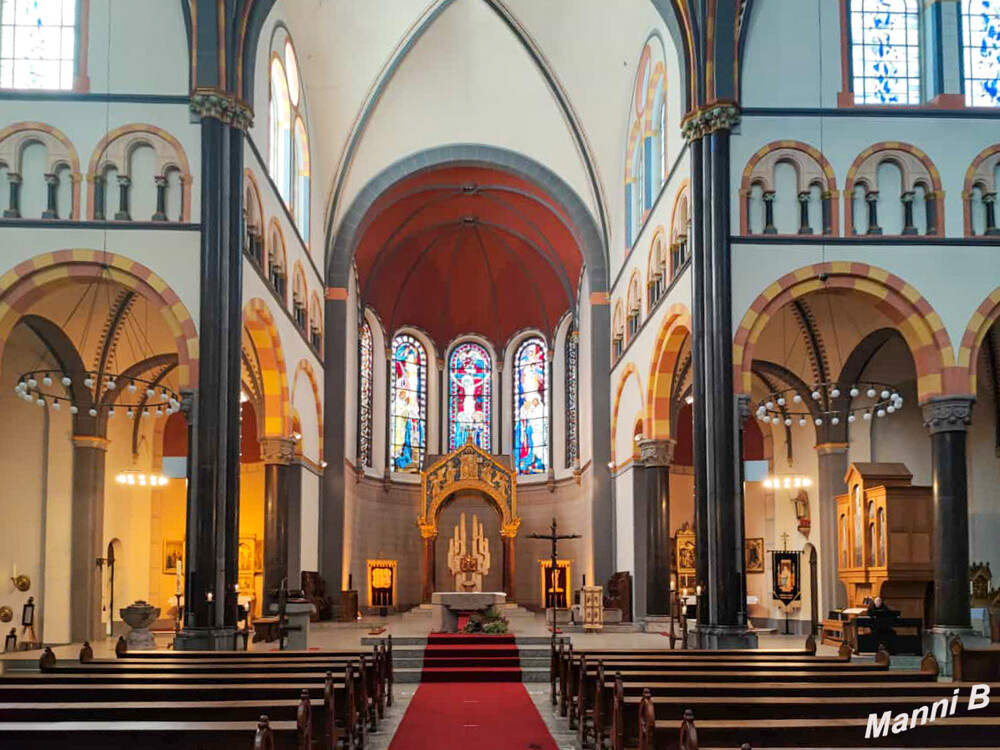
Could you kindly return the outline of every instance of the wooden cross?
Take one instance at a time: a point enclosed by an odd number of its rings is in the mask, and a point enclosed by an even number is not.
[[[554,516],[552,521],[550,534],[538,534],[534,533],[526,535],[527,538],[545,540],[551,540],[551,569],[553,578],[556,574],[557,568],[557,542],[561,539],[570,539],[583,538],[578,534],[565,534],[561,535],[557,533],[557,522]],[[555,616],[553,614],[552,631],[552,638],[554,643],[557,630]],[[566,582],[567,602],[569,604],[569,581]]]
[[[789,534],[787,532],[783,532],[780,536],[783,542],[783,549],[787,551],[787,543],[789,538]]]

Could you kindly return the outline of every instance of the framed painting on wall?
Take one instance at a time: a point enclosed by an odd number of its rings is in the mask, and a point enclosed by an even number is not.
[[[255,569],[256,543],[255,537],[241,537],[239,541],[238,554],[238,570],[240,574],[247,573],[253,573]]]
[[[255,573],[262,573],[264,564],[264,544],[263,539],[257,539],[255,542],[254,569]]]
[[[763,538],[747,538],[745,541],[745,567],[747,573],[764,573],[764,545]]]
[[[179,563],[183,560],[184,550],[184,540],[165,540],[163,543],[163,565],[162,569],[164,574],[176,574]]]

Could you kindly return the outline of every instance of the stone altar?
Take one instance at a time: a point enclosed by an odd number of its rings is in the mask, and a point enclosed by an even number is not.
[[[457,631],[459,612],[480,611],[488,609],[493,606],[502,608],[506,603],[506,594],[502,592],[434,592],[431,597],[432,613],[432,619],[431,632],[453,633]]]

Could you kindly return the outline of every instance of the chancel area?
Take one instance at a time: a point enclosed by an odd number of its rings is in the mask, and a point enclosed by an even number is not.
[[[883,737],[917,747],[996,747],[1000,708],[970,698],[1000,684],[1000,264],[1000,4],[991,0],[122,0],[0,0],[0,704],[0,748],[196,748],[597,750],[866,746]]]

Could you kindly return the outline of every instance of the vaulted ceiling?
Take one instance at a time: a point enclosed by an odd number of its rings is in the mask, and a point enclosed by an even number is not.
[[[567,217],[557,202],[534,184],[495,169],[473,166],[451,166],[422,171],[406,178],[381,195],[368,214],[355,257],[362,301],[374,308],[390,333],[403,324],[415,325],[427,332],[442,350],[451,339],[465,333],[479,333],[492,341],[500,349],[519,329],[537,328],[551,335],[563,314],[574,305],[583,260]]]

